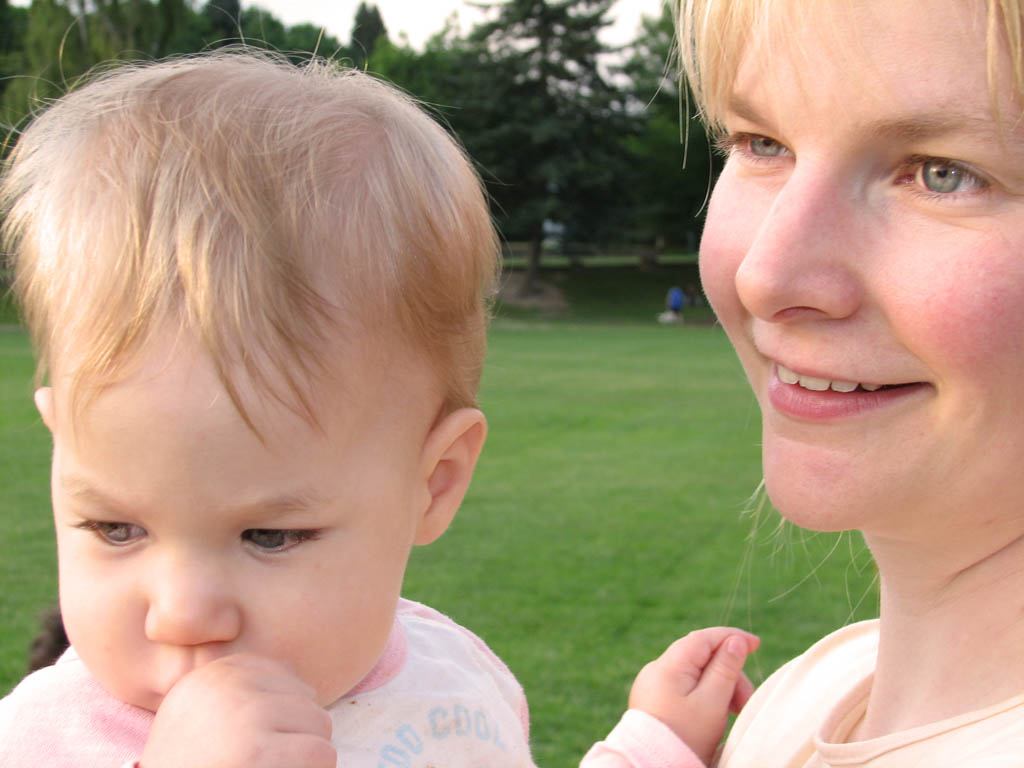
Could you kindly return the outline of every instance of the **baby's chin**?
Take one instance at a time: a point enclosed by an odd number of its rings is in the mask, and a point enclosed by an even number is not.
[[[111,674],[109,670],[90,670],[97,681],[108,693],[122,702],[131,706],[156,713],[166,697],[187,673],[174,672],[165,680],[155,679],[151,676],[139,677],[128,675]]]
[[[326,708],[340,700],[379,687],[395,677],[404,665],[406,653],[404,635],[387,643],[380,650],[375,658],[359,665],[352,664],[352,658],[346,669],[336,670],[327,680],[322,675],[319,680],[313,681],[300,674],[316,691],[316,697],[319,705]]]
[[[306,680],[316,691],[316,701],[322,707],[327,708],[336,702],[340,700],[377,686],[381,683],[374,684],[373,680],[377,677],[376,670],[372,668],[361,673],[354,671],[349,674],[331,681],[312,681]]]
[[[100,683],[105,690],[120,701],[131,706],[156,713],[165,698],[165,694],[150,690],[143,685],[126,681],[106,681],[99,679]]]

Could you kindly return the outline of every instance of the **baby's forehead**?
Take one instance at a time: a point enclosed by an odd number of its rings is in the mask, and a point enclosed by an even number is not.
[[[364,329],[359,333],[349,326],[349,334],[324,339],[309,350],[317,358],[301,365],[290,351],[250,347],[245,353],[220,356],[208,349],[195,334],[184,329],[164,327],[152,332],[141,346],[114,366],[101,370],[82,370],[72,341],[60,347],[66,356],[51,363],[52,379],[59,403],[76,419],[100,399],[108,403],[143,398],[150,403],[155,418],[176,419],[176,404],[182,392],[199,389],[208,393],[211,405],[217,400],[229,404],[257,435],[263,432],[259,422],[271,414],[277,423],[290,419],[321,430],[330,420],[347,419],[354,413],[368,409],[432,410],[441,399],[441,386],[428,361],[381,327]],[[95,409],[89,419],[102,418],[103,409]]]

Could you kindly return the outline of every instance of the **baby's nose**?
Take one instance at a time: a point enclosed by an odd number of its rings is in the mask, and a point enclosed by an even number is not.
[[[192,646],[210,643],[224,643],[235,639],[240,631],[242,619],[241,609],[229,584],[194,561],[172,561],[164,564],[152,574],[148,589],[148,604],[145,622],[145,635],[151,642],[171,645]]]

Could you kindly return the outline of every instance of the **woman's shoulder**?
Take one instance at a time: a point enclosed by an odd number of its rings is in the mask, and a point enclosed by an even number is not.
[[[867,674],[874,669],[877,656],[879,623],[876,618],[851,624],[834,631],[817,642],[782,668],[795,667],[805,671],[814,670],[816,674],[828,674],[833,671],[840,672],[847,676],[853,667]]]
[[[766,679],[755,694],[755,698],[786,696],[790,697],[807,687],[811,692],[822,691],[830,700],[836,697],[836,685],[851,687],[872,673],[877,659],[878,637],[878,620],[870,620],[849,625],[833,632],[818,641],[804,652],[785,664]]]
[[[729,766],[731,757],[739,765],[749,764],[740,757],[750,750],[762,751],[762,757],[770,756],[774,764],[788,764],[785,759],[796,759],[812,748],[812,738],[818,727],[832,712],[838,701],[846,699],[864,687],[874,670],[877,656],[878,622],[874,620],[849,625],[829,634],[769,676],[758,688],[739,716],[732,730],[720,764]]]

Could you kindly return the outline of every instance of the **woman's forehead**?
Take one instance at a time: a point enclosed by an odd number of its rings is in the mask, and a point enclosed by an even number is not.
[[[919,0],[872,1],[855,6],[848,3],[814,4],[817,9],[766,19],[751,28],[747,43],[736,63],[735,74],[717,107],[720,116],[754,112],[763,117],[792,113],[795,109],[826,124],[850,119],[889,126],[889,131],[939,131],[952,122],[993,124],[997,110],[993,109],[989,86],[990,70],[987,54],[986,8],[980,3],[937,2],[924,17]],[[1009,60],[1004,51],[994,73],[1007,109],[1011,109]]]
[[[696,65],[696,94],[711,124],[719,124],[738,85],[737,76],[762,89],[803,87],[822,76],[822,69],[829,66],[841,74],[841,81],[869,93],[882,85],[914,93],[921,81],[939,74],[933,64],[953,57],[972,64],[972,76],[980,72],[978,87],[988,92],[991,74],[994,85],[1010,92],[1009,84],[1014,82],[1014,69],[1001,26],[989,27],[989,5],[983,0],[941,0],[925,3],[918,0],[837,0],[809,3],[798,0],[713,0],[696,4],[682,20],[683,55]],[[994,44],[997,55],[989,65],[988,49]],[[687,39],[695,46],[687,50]]]

